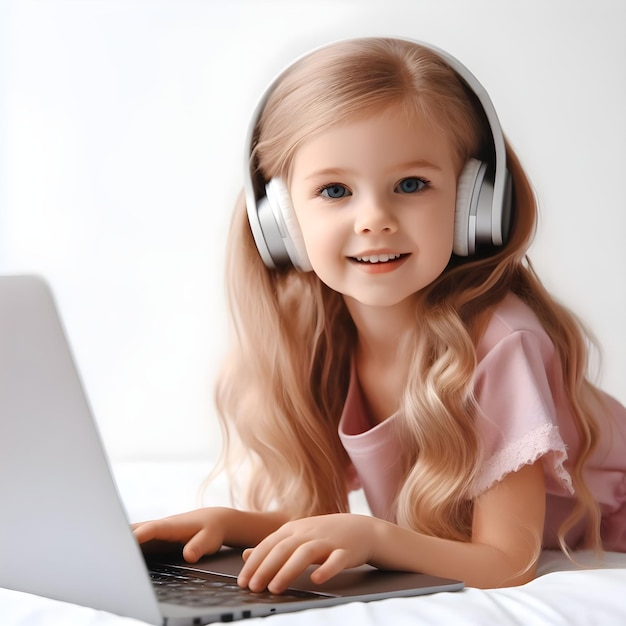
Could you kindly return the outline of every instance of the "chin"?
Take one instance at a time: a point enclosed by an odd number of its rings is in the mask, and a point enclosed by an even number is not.
[[[416,292],[411,292],[407,294],[395,294],[391,295],[387,294],[344,294],[344,299],[357,305],[374,308],[387,309],[391,309],[397,307],[413,306],[416,299]]]

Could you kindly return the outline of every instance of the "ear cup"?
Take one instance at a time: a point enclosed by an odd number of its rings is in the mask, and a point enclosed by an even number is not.
[[[460,256],[467,256],[475,253],[477,238],[477,214],[479,200],[487,168],[487,164],[472,158],[467,161],[459,177],[457,184],[453,252]]]
[[[266,197],[281,235],[283,245],[292,264],[300,271],[307,272],[313,269],[310,263],[299,224],[292,205],[289,190],[281,178],[275,177],[266,184]],[[270,249],[270,254],[274,255],[273,250]]]

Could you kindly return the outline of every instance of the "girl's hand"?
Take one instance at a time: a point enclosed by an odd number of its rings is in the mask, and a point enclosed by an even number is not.
[[[248,512],[225,507],[204,508],[156,520],[131,525],[136,538],[141,545],[150,542],[167,542],[171,544],[183,544],[183,557],[188,562],[193,563],[199,560],[202,556],[216,552],[224,545],[243,548],[257,544],[287,521],[287,516],[279,511],[267,512]]]
[[[238,584],[257,592],[267,589],[273,593],[282,593],[295,578],[313,564],[321,565],[311,574],[311,580],[317,584],[327,581],[342,570],[364,564],[371,560],[376,541],[375,530],[380,521],[372,517],[353,514],[331,514],[290,521],[281,526],[278,530],[267,537],[254,548],[244,551],[245,563],[238,578]]]
[[[231,509],[214,507],[200,509],[162,519],[134,524],[132,526],[137,541],[141,544],[153,541],[184,544],[183,556],[186,561],[193,563],[205,555],[218,551],[224,543],[226,525]]]

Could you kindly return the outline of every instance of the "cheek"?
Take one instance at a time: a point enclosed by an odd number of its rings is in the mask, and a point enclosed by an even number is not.
[[[443,248],[452,247],[454,238],[455,220],[455,207],[454,203],[446,203],[443,207],[440,206],[430,213],[427,220],[423,224],[424,233],[427,233],[428,239],[436,240],[437,244]]]
[[[434,274],[444,270],[447,265],[452,253],[454,238],[454,225],[455,221],[454,208],[445,211],[436,213],[427,222],[422,225],[421,242],[422,251],[426,253],[422,257],[430,260],[430,265]]]
[[[331,246],[333,233],[324,227],[324,222],[320,220],[308,220],[302,217],[298,219],[305,247],[310,260],[314,268],[321,262],[328,257]]]

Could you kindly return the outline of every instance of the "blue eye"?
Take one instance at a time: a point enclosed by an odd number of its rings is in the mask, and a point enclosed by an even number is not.
[[[425,188],[429,183],[423,179],[415,177],[409,177],[400,181],[397,186],[396,190],[401,193],[405,193],[410,194],[418,192]]]
[[[332,199],[339,199],[351,195],[351,192],[344,185],[336,183],[322,187],[319,191],[319,194],[325,197]]]

